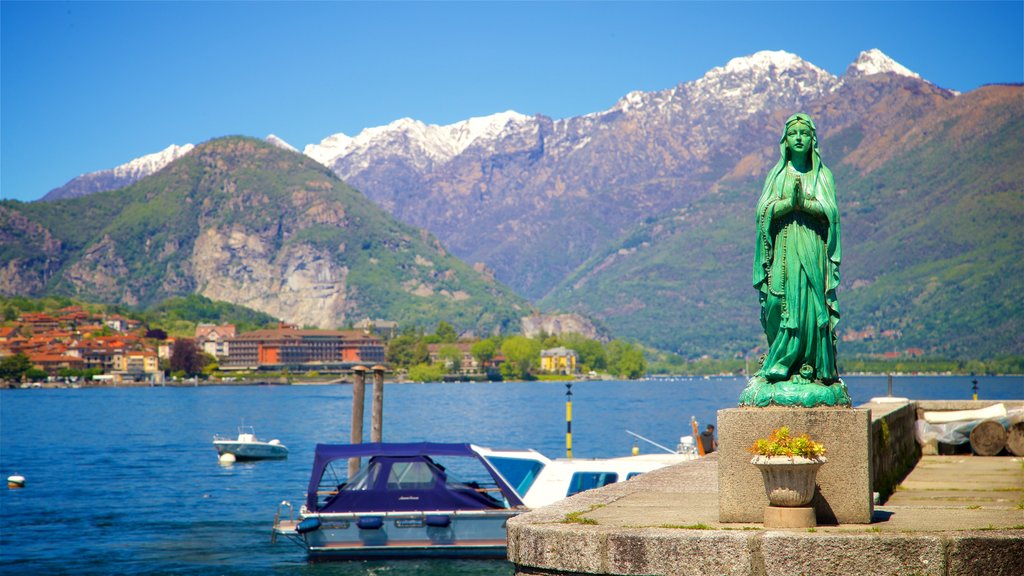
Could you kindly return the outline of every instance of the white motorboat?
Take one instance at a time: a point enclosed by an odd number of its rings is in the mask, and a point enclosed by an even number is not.
[[[273,439],[269,441],[258,441],[253,426],[239,426],[237,438],[233,438],[217,435],[213,436],[213,444],[220,456],[227,454],[233,455],[236,460],[285,459],[288,455],[288,448],[277,439]]]
[[[551,459],[534,450],[496,450],[475,446],[475,450],[496,469],[520,496],[525,506],[532,509],[548,505],[587,490],[629,480],[640,474],[683,462],[700,458],[695,452],[671,453],[660,453],[610,458],[565,458]]]

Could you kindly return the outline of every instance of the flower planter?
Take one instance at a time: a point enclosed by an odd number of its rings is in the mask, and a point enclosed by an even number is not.
[[[827,460],[824,456],[812,459],[796,456],[767,456],[757,455],[750,462],[761,470],[765,487],[765,491],[771,506],[782,507],[800,507],[808,505],[814,496],[816,475],[817,471]]]

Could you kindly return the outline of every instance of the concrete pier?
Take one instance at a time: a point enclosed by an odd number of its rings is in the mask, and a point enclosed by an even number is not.
[[[872,523],[824,526],[811,529],[764,529],[762,523],[719,523],[717,454],[705,458],[648,473],[630,481],[587,492],[512,519],[508,522],[509,558],[519,576],[577,576],[582,574],[788,576],[805,575],[914,575],[955,576],[994,575],[1019,576],[1024,561],[1024,459],[1013,457],[925,456],[897,488],[887,503],[875,507]]]

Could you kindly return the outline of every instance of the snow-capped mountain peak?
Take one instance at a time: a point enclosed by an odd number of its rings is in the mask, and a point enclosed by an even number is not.
[[[273,134],[269,134],[264,140],[269,143],[279,148],[295,152],[299,152],[296,148],[284,140],[277,136]]]
[[[799,69],[808,66],[818,68],[794,54],[784,51],[763,50],[747,56],[733,58],[722,68],[716,68],[712,71],[720,69],[727,73],[741,73],[751,70],[768,70],[773,68],[778,71]]]
[[[480,139],[495,139],[511,127],[529,120],[530,117],[511,110],[482,117],[474,117],[448,125],[427,124],[410,118],[401,118],[383,126],[366,128],[353,138],[340,132],[327,137],[318,144],[309,144],[303,149],[306,155],[329,167],[341,158],[357,152],[377,148],[402,148],[422,161],[444,162],[459,154]]]
[[[160,170],[175,160],[190,152],[195,146],[190,143],[179,146],[173,144],[158,152],[145,155],[113,168],[80,175],[72,179],[62,186],[49,191],[41,200],[48,201],[81,196],[97,192],[114,189],[131,184]]]
[[[755,114],[773,102],[779,103],[801,98],[812,97],[826,93],[839,81],[834,75],[793,54],[783,51],[765,50],[746,56],[731,59],[726,65],[713,68],[701,78],[687,85],[691,99],[708,100],[748,115]]]
[[[847,75],[860,76],[864,76],[881,73],[890,73],[915,78],[920,78],[920,75],[908,69],[877,49],[871,49],[866,51],[861,52],[857,59],[851,64],[847,70]]]
[[[186,154],[194,148],[193,144],[187,143],[181,146],[173,144],[158,152],[142,156],[114,168],[112,173],[117,177],[132,177],[136,179],[155,173],[171,162]]]

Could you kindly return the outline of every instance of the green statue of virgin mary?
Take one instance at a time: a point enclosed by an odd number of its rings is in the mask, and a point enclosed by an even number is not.
[[[759,370],[750,380],[740,399],[740,405],[756,406],[779,405],[787,406],[850,405],[851,401],[836,367],[836,328],[840,315],[836,293],[841,255],[839,213],[833,176],[821,159],[814,123],[808,115],[800,113],[787,119],[780,143],[780,160],[769,173],[757,204],[755,253],[753,269],[753,287],[758,291],[762,323],[769,346]]]

